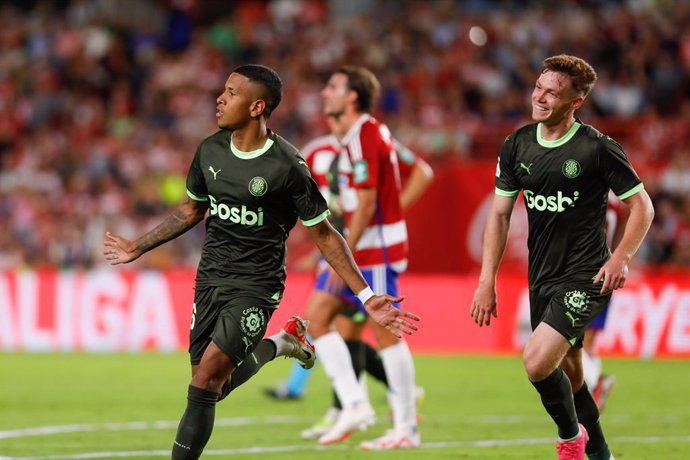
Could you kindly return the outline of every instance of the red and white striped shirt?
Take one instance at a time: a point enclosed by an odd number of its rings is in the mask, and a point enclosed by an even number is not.
[[[354,254],[356,263],[361,267],[387,265],[396,271],[403,272],[407,267],[408,244],[407,230],[400,203],[401,182],[397,155],[392,136],[388,128],[369,115],[364,113],[341,141],[345,149],[345,154],[340,155],[338,166],[341,204],[345,213],[347,223],[358,205],[357,189],[376,188],[376,210],[372,219],[357,243]]]
[[[325,199],[329,202],[329,184],[328,173],[332,163],[342,147],[341,146],[334,134],[328,134],[314,139],[307,143],[301,151],[303,157],[307,163],[312,175],[320,190]]]

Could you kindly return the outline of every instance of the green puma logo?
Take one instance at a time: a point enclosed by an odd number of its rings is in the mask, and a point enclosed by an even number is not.
[[[209,170],[214,176],[214,180],[218,179],[217,178],[217,174],[222,170],[220,169],[217,171],[214,170],[213,166],[209,166]]]
[[[245,336],[243,336],[242,339],[245,349],[245,353],[249,353],[251,350],[252,346],[252,342]]]
[[[571,312],[567,312],[566,311],[565,316],[569,318],[571,322],[573,327],[575,326],[576,319]]]
[[[533,164],[534,163],[530,163],[527,167],[524,163],[520,162],[520,167],[524,169],[527,173],[529,175],[531,175],[531,171],[530,170]]]

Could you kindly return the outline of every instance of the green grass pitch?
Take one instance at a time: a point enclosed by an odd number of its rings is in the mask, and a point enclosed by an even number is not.
[[[299,431],[316,421],[331,402],[323,369],[317,368],[305,398],[297,402],[275,402],[265,398],[260,390],[286,377],[292,362],[281,359],[267,365],[256,377],[217,407],[217,423],[203,458],[278,459],[282,460],[337,459],[555,459],[555,428],[541,407],[537,395],[525,377],[519,357],[467,356],[438,357],[415,356],[418,383],[425,387],[426,397],[421,408],[423,447],[414,451],[364,452],[357,450],[358,441],[381,435],[390,425],[384,391],[377,382],[369,380],[370,394],[380,422],[365,433],[357,433],[350,441],[326,449],[299,438]],[[4,354],[0,359],[2,377],[0,387],[0,460],[17,459],[54,460],[127,458],[146,459],[168,458],[176,426],[184,407],[189,373],[187,354]],[[679,360],[657,360],[605,359],[604,368],[618,380],[601,421],[617,460],[650,459],[690,459],[690,363]]]

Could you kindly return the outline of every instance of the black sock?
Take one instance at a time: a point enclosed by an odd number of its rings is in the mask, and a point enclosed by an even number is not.
[[[223,386],[219,400],[223,400],[235,389],[246,382],[253,376],[267,363],[275,358],[276,354],[276,345],[272,340],[266,339],[262,339],[251,354],[245,358],[232,374],[230,381]]]
[[[351,359],[354,371],[356,376],[359,377],[365,368],[365,361],[366,359],[364,346],[365,346],[364,342],[360,340],[346,340],[345,342],[347,347],[350,354]]]
[[[380,354],[372,346],[365,342],[364,342],[365,364],[365,369],[367,373],[388,387],[388,382],[387,377]]]
[[[574,401],[578,419],[588,432],[589,440],[586,446],[586,453],[593,454],[600,452],[605,446],[608,451],[602,429],[599,422],[599,411],[595,402],[585,382],[582,387],[574,394]]]
[[[219,395],[216,393],[201,389],[190,385],[188,388],[187,406],[180,422],[178,428],[172,451],[172,460],[194,460],[199,458],[212,433],[215,415],[215,408]]]
[[[574,404],[571,384],[567,376],[561,368],[557,368],[554,372],[544,379],[538,382],[531,382],[540,394],[543,405],[558,427],[558,434],[561,439],[570,439],[575,437],[579,431],[577,418]]]

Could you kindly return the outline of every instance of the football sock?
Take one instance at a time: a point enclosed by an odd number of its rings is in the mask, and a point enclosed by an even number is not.
[[[219,397],[217,393],[201,389],[190,385],[188,388],[187,406],[180,422],[178,428],[172,451],[172,460],[179,460],[198,459],[211,435],[213,428],[215,413],[215,407]]]
[[[381,357],[377,350],[373,348],[370,344],[364,342],[365,364],[365,369],[367,373],[379,381],[388,386],[388,381]]]
[[[594,389],[598,383],[601,373],[602,367],[601,358],[597,356],[593,356],[589,354],[584,350],[582,352],[582,362],[585,382],[590,389]]]
[[[394,345],[383,349],[380,353],[388,379],[388,397],[393,413],[394,428],[407,432],[416,430],[417,422],[415,388],[415,369],[412,356],[406,341],[401,341]]]
[[[589,440],[586,446],[586,452],[591,459],[604,458],[608,460],[610,455],[599,420],[599,412],[595,402],[586,384],[584,384],[574,395],[574,402],[578,419],[586,429],[589,435]],[[591,454],[598,454],[593,458]]]
[[[367,400],[357,380],[347,346],[338,332],[332,331],[314,340],[314,344],[319,358],[327,375],[331,381],[334,388],[341,402],[343,407],[350,407],[356,404]]]
[[[579,432],[578,421],[574,404],[571,384],[567,376],[560,367],[542,380],[537,382],[531,382],[540,394],[543,406],[557,425],[559,437],[564,440],[575,438]]]
[[[245,358],[232,374],[230,381],[223,386],[219,400],[223,400],[235,389],[246,382],[254,375],[268,362],[272,360],[276,357],[276,345],[272,340],[266,339],[262,339],[251,354]]]
[[[360,376],[365,366],[364,342],[360,340],[345,340],[345,343],[348,349],[352,362],[352,366],[356,376]],[[333,391],[333,406],[339,409],[343,409],[341,403],[335,391]]]

